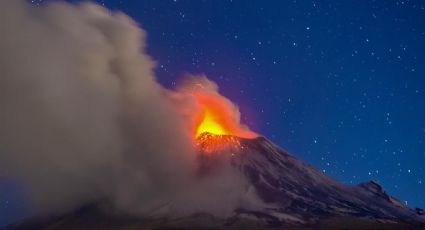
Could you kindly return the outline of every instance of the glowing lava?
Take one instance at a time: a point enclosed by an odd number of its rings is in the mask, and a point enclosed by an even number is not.
[[[213,96],[206,94],[198,93],[193,95],[197,100],[199,111],[196,117],[194,127],[195,127],[194,134],[195,138],[199,137],[202,134],[207,132],[208,133],[216,135],[231,135],[246,138],[253,138],[257,135],[251,131],[245,126],[240,124],[240,115],[239,111],[236,106],[226,99],[219,97]]]
[[[198,137],[203,133],[205,133],[205,132],[217,135],[224,135],[230,133],[225,130],[225,129],[219,122],[215,116],[210,112],[209,111],[205,111],[202,120],[198,126],[196,130],[196,132],[195,136]]]
[[[217,135],[206,132],[204,132],[197,137],[197,141],[196,142],[197,146],[202,152],[207,154],[214,153],[218,153],[224,151],[229,151],[229,149],[232,153],[233,157],[235,153],[244,148],[241,144],[239,137],[234,136],[230,135]]]
[[[252,138],[256,136],[253,132],[250,131],[239,123],[239,112],[236,107],[232,107],[226,101],[218,100],[214,98],[205,97],[202,95],[197,98],[202,110],[197,120],[198,121],[195,125],[195,136],[196,144],[201,151],[208,154],[212,153],[216,153],[224,151],[231,151],[233,156],[234,152],[238,152],[242,147],[240,142],[240,138]]]

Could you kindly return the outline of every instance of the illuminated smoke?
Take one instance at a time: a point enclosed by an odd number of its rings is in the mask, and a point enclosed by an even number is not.
[[[250,131],[248,127],[242,124],[241,125],[239,108],[228,99],[220,94],[217,84],[208,79],[204,76],[188,76],[181,83],[177,90],[178,93],[182,94],[185,99],[190,101],[190,111],[192,123],[192,133],[196,137],[205,132],[220,135],[232,135],[247,138],[252,138],[257,136],[254,132]]]

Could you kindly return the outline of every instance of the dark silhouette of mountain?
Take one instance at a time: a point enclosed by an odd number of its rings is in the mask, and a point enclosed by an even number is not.
[[[7,230],[34,229],[58,230],[67,229],[270,229],[420,229],[425,229],[425,218],[421,209],[412,210],[395,198],[386,193],[376,181],[365,182],[357,186],[347,186],[332,179],[310,165],[293,157],[263,137],[258,137],[254,139],[247,139],[224,135],[218,136],[206,133],[199,137],[198,141],[200,168],[200,175],[207,174],[211,171],[220,169],[220,165],[228,163],[246,178],[250,185],[248,191],[256,193],[253,197],[257,205],[251,208],[237,208],[232,215],[226,218],[218,218],[205,212],[181,218],[140,219],[106,211],[97,204],[86,206],[72,213],[43,220],[27,221],[6,227]]]

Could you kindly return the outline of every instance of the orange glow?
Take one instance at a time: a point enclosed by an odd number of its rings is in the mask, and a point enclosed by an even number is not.
[[[227,98],[220,94],[218,90],[218,86],[213,82],[209,80],[204,76],[196,77],[186,78],[179,88],[178,93],[174,95],[178,103],[178,96],[185,99],[180,101],[179,107],[182,114],[187,118],[188,123],[187,123],[193,136],[194,141],[198,142],[201,136],[206,133],[211,134],[214,136],[232,136],[240,138],[255,138],[257,134],[249,130],[249,128],[241,123],[239,108]],[[221,138],[215,139],[214,142],[223,139]],[[212,138],[208,138],[209,142],[211,142]]]
[[[227,99],[221,96],[213,95],[198,91],[191,94],[195,97],[199,110],[197,115],[195,115],[194,134],[195,138],[199,137],[202,133],[209,133],[217,135],[231,135],[246,138],[253,138],[257,135],[252,132],[247,128],[240,124],[240,115],[237,107],[233,104]]]

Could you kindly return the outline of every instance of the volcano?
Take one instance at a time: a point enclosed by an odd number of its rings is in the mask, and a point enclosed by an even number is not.
[[[34,229],[151,229],[425,229],[425,217],[422,212],[408,208],[401,202],[385,192],[381,186],[375,181],[371,181],[355,186],[344,185],[330,178],[319,170],[289,154],[265,138],[260,136],[255,138],[242,138],[230,135],[217,135],[209,133],[201,133],[197,139],[197,146],[199,153],[200,176],[220,169],[223,164],[228,164],[248,181],[249,185],[245,192],[253,205],[235,209],[232,215],[225,218],[219,218],[208,213],[198,213],[194,215],[176,218],[166,217],[156,218],[152,217],[143,219],[127,216],[110,210],[108,205],[101,202],[88,205],[70,213],[41,220],[29,220],[6,227],[7,230]]]

